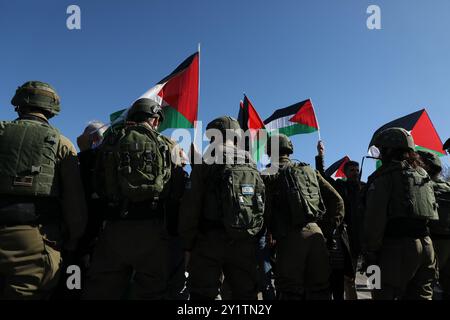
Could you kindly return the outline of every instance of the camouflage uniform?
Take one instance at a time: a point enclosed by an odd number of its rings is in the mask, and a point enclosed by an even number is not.
[[[106,213],[106,220],[95,247],[84,293],[82,299],[121,299],[125,298],[146,299],[165,299],[169,277],[169,251],[170,237],[167,230],[166,219],[166,211],[167,191],[170,186],[170,181],[162,180],[161,185],[163,191],[157,199],[140,200],[134,201],[122,194],[122,188],[118,191],[121,200],[117,203],[105,192],[107,188],[112,189],[117,183],[108,186],[106,177],[102,175],[106,167],[111,165],[107,157],[110,151],[102,149],[109,145],[113,146],[115,137],[112,133],[106,133],[103,143],[99,148],[95,179],[98,183],[96,189],[97,193],[108,203],[108,209]],[[127,125],[131,125],[129,135],[134,135],[138,130],[142,130],[149,134],[154,134],[159,139],[160,147],[164,145],[171,149],[168,139],[157,133],[146,121],[157,117],[162,120],[162,112],[160,107],[150,99],[139,99],[133,105],[128,113]],[[149,149],[144,149],[149,146],[146,141],[143,151],[143,159],[149,153],[150,163],[144,168],[153,168],[161,165]],[[172,171],[173,167],[171,162],[169,166],[163,166],[164,170]],[[121,170],[117,165],[111,170]],[[133,118],[139,116],[139,121]],[[121,153],[121,159],[125,155]]]
[[[257,237],[249,235],[238,240],[230,236],[223,222],[215,211],[206,205],[215,196],[212,192],[216,187],[215,183],[216,171],[221,165],[204,163],[194,166],[191,175],[191,182],[186,191],[182,201],[179,230],[183,241],[184,249],[191,255],[188,266],[189,278],[188,282],[190,295],[192,300],[214,299],[219,293],[221,273],[223,273],[231,289],[232,299],[256,300],[257,296],[258,279],[257,264]],[[207,129],[216,128],[216,124],[222,126],[222,130],[236,130],[240,128],[236,120],[229,117],[221,117],[210,123]],[[247,159],[249,158],[248,153],[237,149],[233,144],[225,144],[216,149],[216,156],[221,156],[223,152]],[[263,224],[259,224],[260,231]]]
[[[434,248],[436,253],[439,273],[439,282],[443,291],[443,300],[450,300],[450,223],[449,219],[450,213],[450,183],[438,178],[434,182],[434,187],[435,193],[439,206],[438,213],[439,211],[439,221],[433,221],[430,225],[431,239],[432,237]]]
[[[264,176],[267,190],[267,199],[265,219],[269,230],[276,242],[275,286],[280,299],[330,299],[329,289],[330,265],[326,239],[331,239],[333,230],[342,222],[344,211],[343,200],[332,186],[316,171],[310,170],[316,177],[322,200],[326,209],[326,214],[320,219],[307,219],[302,226],[295,226],[286,214],[291,211],[286,194],[282,194],[279,188],[279,173]],[[293,165],[287,154],[293,153],[293,147],[287,137],[281,135],[280,148],[280,158],[276,160],[272,159],[272,166],[277,166],[281,169]],[[289,141],[289,147],[283,147],[283,140]],[[304,185],[304,191],[309,190],[310,186]]]
[[[53,191],[58,197],[37,197],[23,193],[19,195],[13,192],[0,194],[0,299],[37,299],[48,298],[57,283],[60,272],[62,250],[73,251],[84,230],[86,218],[86,210],[75,148],[71,142],[60,134],[57,142],[54,172],[54,177],[51,182]],[[24,129],[38,125],[49,126],[47,118],[59,113],[59,100],[51,87],[41,82],[28,82],[18,89],[12,103],[18,107],[19,117],[14,123],[22,124]],[[9,148],[16,150],[9,142],[0,138],[0,156],[2,160]],[[21,150],[22,157],[31,157],[32,152],[42,152],[39,147],[32,150]],[[10,122],[0,122],[0,129],[2,133]],[[2,174],[0,180],[2,184],[6,184],[9,178]],[[39,179],[38,173],[33,179]],[[26,182],[27,177],[22,180]]]
[[[443,291],[443,295],[442,296],[444,300],[450,300],[450,182],[444,181],[440,174],[442,170],[442,164],[438,156],[433,153],[425,151],[419,151],[420,156],[425,164],[425,168],[429,173],[433,181],[435,196],[439,206],[438,211],[439,217],[439,221],[430,221],[429,225],[431,236],[436,254],[439,272],[439,283]]]
[[[373,291],[373,298],[379,300],[408,299],[432,299],[432,283],[436,275],[436,259],[432,243],[427,226],[428,220],[437,220],[436,204],[429,176],[422,168],[414,166],[405,160],[388,159],[389,152],[412,152],[415,146],[412,137],[406,130],[398,128],[391,128],[383,131],[375,138],[375,145],[381,148],[381,155],[385,162],[368,180],[368,189],[366,199],[365,225],[364,232],[365,238],[366,264],[379,265],[381,273],[381,288]]]

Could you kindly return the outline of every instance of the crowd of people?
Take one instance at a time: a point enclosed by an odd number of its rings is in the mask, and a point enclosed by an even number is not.
[[[77,140],[80,153],[48,120],[60,112],[60,99],[54,88],[43,82],[29,81],[18,88],[11,102],[19,116],[14,121],[0,121],[0,299],[143,299],[198,300],[230,299],[241,300],[354,300],[358,298],[355,283],[357,272],[364,272],[368,266],[378,266],[381,273],[380,282],[372,292],[373,299],[387,300],[410,299],[436,299],[437,288],[441,289],[443,299],[450,299],[450,185],[440,174],[442,167],[439,157],[428,151],[417,151],[411,133],[401,128],[388,128],[377,134],[373,142],[380,152],[381,165],[368,179],[367,183],[361,182],[359,162],[349,161],[344,166],[345,179],[333,179],[324,173],[324,143],[318,143],[315,167],[290,159],[295,147],[289,137],[274,132],[267,140],[266,151],[271,163],[262,172],[258,171],[250,153],[239,143],[241,126],[237,120],[228,116],[217,117],[205,128],[210,144],[204,155],[214,158],[197,163],[190,160],[175,142],[157,131],[164,118],[164,108],[151,99],[141,98],[130,106],[126,120],[109,127],[99,122],[91,122]],[[67,270],[70,265],[80,266],[81,289],[67,288]],[[192,147],[190,157],[199,156]],[[191,174],[185,168],[191,162]]]

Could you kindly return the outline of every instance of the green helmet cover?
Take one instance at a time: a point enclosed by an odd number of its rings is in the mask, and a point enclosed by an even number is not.
[[[214,129],[218,130],[225,136],[226,136],[226,132],[227,130],[234,131],[238,134],[239,138],[241,136],[240,134],[241,128],[239,123],[235,118],[228,116],[224,116],[216,118],[209,123],[208,124],[206,128],[206,134],[208,138],[211,138],[210,134],[208,134],[208,130]]]
[[[241,129],[241,128],[238,121],[234,118],[227,116],[222,116],[211,121],[207,126],[206,130],[212,129],[216,129],[221,131],[226,130],[237,130]]]
[[[133,103],[133,104],[128,112],[127,118],[130,119],[136,114],[139,113],[146,113],[150,115],[150,117],[159,116],[161,123],[164,119],[164,116],[163,111],[159,103],[151,99],[147,98],[141,98],[137,100]]]
[[[409,149],[413,151],[415,150],[415,144],[412,136],[409,132],[402,128],[396,127],[392,127],[394,128],[389,128],[384,130],[377,134],[374,140],[374,145],[379,148],[405,149]]]
[[[266,152],[270,157],[270,154],[272,146],[273,141],[274,141],[278,140],[279,152],[281,154],[289,154],[289,155],[293,153],[294,149],[293,145],[290,139],[284,134],[275,134],[270,137],[267,142],[266,148]]]
[[[60,111],[60,99],[57,93],[53,87],[46,83],[38,81],[28,81],[21,86],[17,89],[15,94],[11,101],[11,105],[18,107],[29,106],[44,110],[51,114],[52,116],[57,115]]]

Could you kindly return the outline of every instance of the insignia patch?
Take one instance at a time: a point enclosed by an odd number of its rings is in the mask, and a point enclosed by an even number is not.
[[[253,195],[254,193],[254,186],[252,185],[242,185],[242,194],[245,195]]]
[[[33,181],[33,177],[31,176],[26,176],[22,177],[15,177],[13,181],[13,186],[19,186],[28,187],[32,187]]]

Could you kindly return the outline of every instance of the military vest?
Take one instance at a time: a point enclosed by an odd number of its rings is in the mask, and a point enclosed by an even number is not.
[[[291,163],[279,169],[279,175],[278,179],[279,185],[279,192],[286,197],[287,202],[286,204],[289,214],[290,222],[292,226],[302,226],[309,222],[320,220],[326,211],[321,194],[316,172],[308,165],[304,163]]]
[[[419,219],[438,220],[437,204],[434,193],[432,180],[423,168],[413,168],[405,161],[392,164],[378,174],[391,174],[392,192],[390,199],[388,213],[388,219],[399,218],[410,218]]]
[[[442,180],[433,181],[434,190],[436,199],[438,204],[438,209],[439,221],[430,221],[429,225],[432,234],[441,235],[450,235],[450,183]]]
[[[155,204],[163,197],[166,186],[171,176],[171,160],[169,148],[159,133],[142,124],[128,123],[127,124],[113,129],[105,138],[102,144],[99,148],[94,181],[97,193],[107,200],[110,205],[120,205],[126,202],[140,202],[149,201]]]
[[[57,150],[60,138],[59,131],[48,124],[30,120],[18,120],[10,122],[0,122],[0,195],[7,195],[29,197],[58,197],[60,193],[57,177],[55,173],[55,168],[57,161]]]
[[[238,162],[237,158],[232,160],[224,161],[224,164],[214,164],[209,176],[207,177],[207,192],[204,205],[203,217],[209,221],[214,221],[219,222],[225,229],[230,237],[237,239],[255,235],[262,229],[264,220],[265,190],[265,186],[255,164],[244,160]]]

